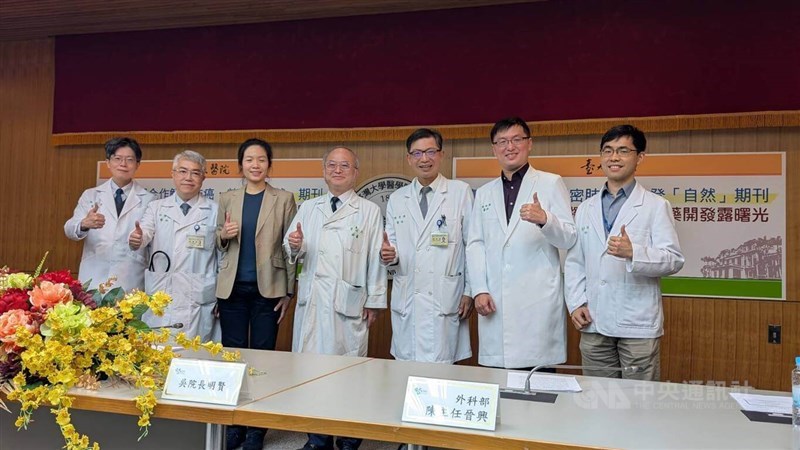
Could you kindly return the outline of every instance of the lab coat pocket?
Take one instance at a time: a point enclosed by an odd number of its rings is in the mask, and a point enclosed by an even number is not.
[[[461,297],[464,291],[464,284],[463,275],[459,275],[453,276],[443,276],[438,284],[436,288],[436,298],[440,311],[440,315],[449,315],[457,313]]]
[[[401,275],[395,274],[395,275],[392,281],[392,291],[390,305],[391,310],[401,315],[405,316],[408,310],[409,304],[411,300],[408,295],[408,289],[409,277],[406,275]]]
[[[366,290],[363,286],[354,286],[342,280],[339,280],[336,287],[336,291],[334,294],[334,300],[333,305],[336,312],[346,317],[355,318],[361,317],[367,297]]]
[[[298,287],[297,302],[298,306],[305,306],[308,302],[310,296],[311,288],[311,283],[308,279],[309,275],[305,267],[298,277]]]
[[[615,308],[617,325],[621,327],[636,328],[657,328],[659,325],[658,320],[659,300],[659,296],[654,285],[650,284],[642,284],[620,283],[614,296],[616,300]]]
[[[163,291],[170,292],[172,285],[172,278],[170,272],[156,272],[148,270],[144,272],[145,278],[145,292],[150,295],[151,295],[158,291]]]

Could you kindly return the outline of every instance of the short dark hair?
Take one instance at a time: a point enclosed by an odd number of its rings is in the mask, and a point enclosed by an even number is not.
[[[490,139],[492,143],[494,143],[495,137],[498,133],[505,131],[509,129],[514,126],[520,126],[524,131],[527,137],[531,136],[530,128],[524,120],[519,117],[510,117],[501,120],[496,123],[493,127],[490,133]]]
[[[109,140],[105,143],[105,147],[106,159],[111,159],[119,148],[128,147],[134,151],[137,162],[140,162],[142,158],[142,151],[138,143],[135,139],[127,137],[117,137]]]
[[[613,141],[621,137],[627,136],[631,137],[634,146],[637,153],[645,152],[646,148],[646,139],[644,133],[633,125],[625,124],[613,127],[606,132],[601,139],[600,148],[601,150],[607,142]]]
[[[256,138],[250,138],[242,143],[239,147],[237,156],[238,160],[238,165],[241,170],[243,163],[244,154],[247,148],[251,146],[259,146],[263,148],[266,152],[267,157],[268,161],[268,168],[271,168],[273,156],[272,149],[269,143],[263,140]]]
[[[432,129],[425,128],[421,128],[416,130],[407,138],[406,143],[407,152],[410,152],[412,144],[418,140],[428,138],[434,138],[436,142],[437,147],[441,150],[443,147],[443,139],[441,134],[437,131]]]

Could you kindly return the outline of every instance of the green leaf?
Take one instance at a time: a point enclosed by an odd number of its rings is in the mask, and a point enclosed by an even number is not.
[[[41,274],[43,266],[47,257],[49,253],[47,250],[43,257],[36,269],[33,275],[34,278],[36,278]]]
[[[140,304],[135,306],[132,310],[133,317],[137,320],[141,320],[143,314],[149,309],[147,305],[143,304]]]
[[[125,294],[124,290],[120,287],[115,287],[107,292],[103,298],[99,306],[114,306],[118,300],[123,298]]]
[[[138,331],[149,331],[150,329],[149,325],[148,325],[144,322],[140,320],[133,320],[127,323],[127,327],[133,328],[134,329]]]

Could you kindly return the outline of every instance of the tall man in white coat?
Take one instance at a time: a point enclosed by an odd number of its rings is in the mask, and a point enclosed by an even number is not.
[[[335,147],[323,155],[323,175],[329,190],[328,194],[303,202],[284,239],[284,247],[293,264],[299,258],[304,258],[299,280],[293,331],[292,351],[336,355],[367,356],[368,329],[374,322],[380,309],[386,308],[387,272],[381,262],[380,255],[383,233],[383,221],[380,206],[358,196],[354,191],[359,165],[357,157],[353,151],[344,147]],[[333,448],[333,439],[329,436],[310,434],[304,449]],[[340,437],[335,443],[342,450],[359,448],[361,439]]]
[[[98,186],[85,190],[80,198],[72,216],[64,225],[65,235],[73,241],[84,240],[82,257],[79,270],[79,279],[83,282],[90,281],[89,288],[94,289],[112,277],[116,277],[115,287],[120,286],[126,291],[144,288],[144,273],[146,262],[145,249],[133,250],[129,248],[127,239],[136,221],[140,220],[148,204],[155,197],[133,179],[140,164],[143,152],[136,140],[125,137],[112,139],[105,143],[106,163],[111,173],[111,179]]]
[[[568,191],[560,176],[537,170],[529,165],[528,160],[532,145],[529,127],[522,118],[514,117],[496,122],[490,133],[493,151],[502,169],[500,176],[477,190],[470,223],[467,258],[471,289],[475,297],[475,308],[479,315],[479,364],[487,366],[522,369],[540,365],[558,364],[566,361],[566,315],[558,249],[569,249],[577,238],[570,208]]]
[[[150,203],[141,221],[136,224],[128,239],[131,249],[149,248],[151,261],[145,275],[145,291],[149,294],[162,290],[171,295],[173,300],[160,318],[149,311],[143,316],[143,320],[152,327],[182,324],[182,330],[191,338],[198,336],[205,341],[213,338],[215,319],[214,315],[216,282],[218,263],[215,239],[218,205],[200,194],[206,171],[206,160],[202,155],[191,150],[185,150],[174,157],[172,171],[175,193],[170,196]]]
[[[450,363],[471,357],[468,317],[472,309],[472,300],[466,274],[465,253],[469,220],[473,200],[471,187],[462,181],[448,179],[439,173],[443,154],[443,139],[438,131],[423,128],[413,132],[406,140],[407,161],[416,175],[412,183],[392,193],[388,202],[386,216],[386,234],[381,252],[382,262],[395,270],[390,304],[392,329],[391,353],[396,359],[426,362]]]
[[[578,242],[568,253],[565,265],[565,277],[567,289],[566,302],[573,324],[581,333],[580,346],[583,366],[622,368],[636,366],[638,371],[611,371],[584,369],[584,375],[628,378],[658,381],[660,377],[660,338],[663,334],[663,311],[659,277],[677,273],[684,264],[670,204],[667,200],[649,191],[635,179],[636,169],[645,158],[646,140],[643,132],[629,124],[611,128],[602,138],[600,145],[601,165],[607,180],[600,193],[583,202],[577,211]]]

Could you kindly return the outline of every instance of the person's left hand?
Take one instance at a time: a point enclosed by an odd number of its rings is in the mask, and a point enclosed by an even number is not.
[[[280,314],[277,322],[279,325],[284,317],[287,310],[289,306],[290,300],[291,302],[291,297],[285,296],[280,299],[273,311],[277,311],[280,310]]]

